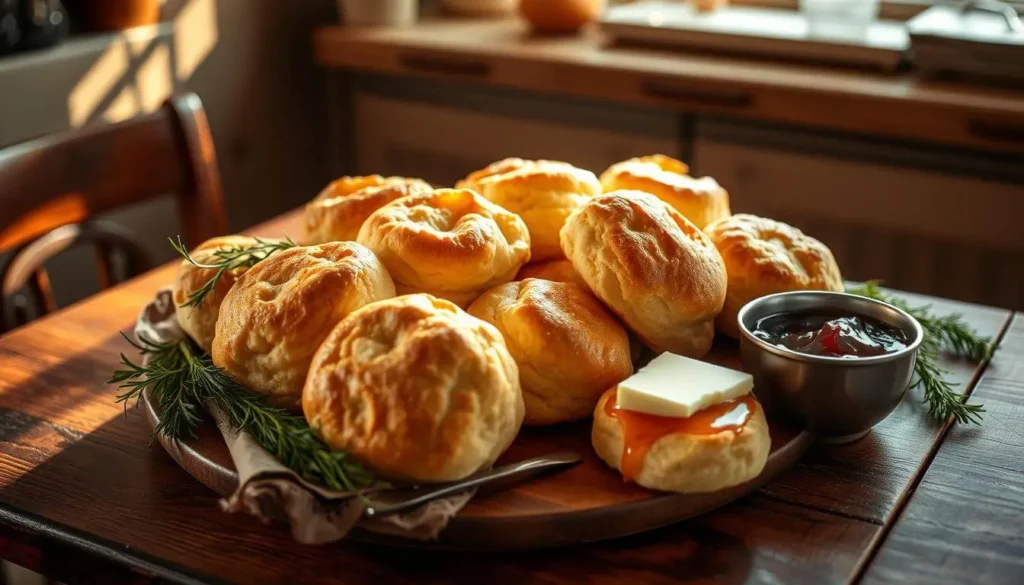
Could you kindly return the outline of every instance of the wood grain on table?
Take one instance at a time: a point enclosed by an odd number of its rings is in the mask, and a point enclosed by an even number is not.
[[[356,28],[337,25],[321,28],[314,37],[317,62],[325,66],[425,78],[444,79],[688,111],[725,114],[856,133],[954,144],[1024,153],[1024,93],[1018,90],[996,89],[920,80],[909,73],[892,74],[773,60],[609,45],[608,39],[593,30],[577,35],[546,37],[532,34],[520,19],[470,19],[432,18],[409,28]]]
[[[1018,313],[1004,337],[1002,345],[972,393],[973,400],[985,404],[986,410],[984,428],[954,426],[909,501],[905,511],[893,527],[878,555],[868,567],[863,582],[867,584],[906,583],[939,584],[954,583],[983,583],[987,585],[1017,585],[1024,582],[1024,314]]]
[[[144,582],[152,577],[177,582],[275,583],[289,582],[365,584],[392,583],[564,583],[585,580],[596,583],[848,583],[863,566],[882,569],[889,554],[883,537],[938,445],[942,427],[926,421],[916,400],[909,399],[863,441],[844,446],[816,446],[806,459],[761,492],[701,518],[641,535],[598,544],[524,553],[468,554],[389,549],[349,541],[321,547],[297,546],[282,527],[261,525],[248,516],[221,513],[216,496],[180,469],[149,435],[141,412],[123,413],[113,400],[115,389],[105,384],[120,354],[130,349],[118,332],[131,330],[139,308],[172,279],[175,266],[167,266],[37,322],[0,339],[0,555],[72,582],[85,574],[99,572],[90,582]],[[933,299],[936,311],[959,311],[985,334],[998,335],[1010,312]],[[293,213],[253,230],[265,236],[298,235],[298,216]],[[951,441],[961,432],[1000,439],[998,410],[982,429],[954,428]],[[934,543],[935,550],[964,559],[975,553]],[[1016,342],[1001,351],[998,360],[1020,359]],[[992,499],[1002,497],[980,480],[976,488]],[[956,366],[959,377],[970,379],[972,366]],[[916,499],[911,499],[906,521],[912,521]],[[901,533],[902,518],[893,531],[893,539]],[[877,564],[869,565],[877,550]]]

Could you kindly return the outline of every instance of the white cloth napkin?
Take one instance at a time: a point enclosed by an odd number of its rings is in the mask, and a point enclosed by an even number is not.
[[[364,502],[353,493],[332,490],[307,482],[279,462],[258,444],[250,434],[232,429],[224,414],[214,403],[206,404],[226,443],[239,478],[238,488],[220,502],[226,512],[245,512],[267,523],[278,521],[289,523],[294,540],[306,544],[321,544],[341,540],[356,526],[378,533],[421,540],[433,540],[448,523],[468,502],[474,494],[469,492],[431,502],[411,512],[372,519],[363,517]],[[135,336],[159,343],[177,342],[187,337],[177,322],[171,288],[163,288],[141,312],[135,326]]]

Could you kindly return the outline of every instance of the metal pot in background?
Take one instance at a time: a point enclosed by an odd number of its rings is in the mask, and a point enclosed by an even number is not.
[[[59,43],[67,35],[68,19],[61,0],[0,0],[0,56],[17,52],[53,46]]]
[[[118,31],[139,26],[156,24],[160,21],[161,0],[64,0],[75,30],[83,32],[105,32]]]

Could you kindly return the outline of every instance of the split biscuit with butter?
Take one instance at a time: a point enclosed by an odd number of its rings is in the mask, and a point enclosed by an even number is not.
[[[696,178],[689,175],[689,168],[685,163],[664,155],[652,155],[628,160],[612,165],[602,174],[600,179],[605,193],[620,190],[637,190],[653,194],[670,205],[699,228],[703,228],[707,224],[730,215],[730,205],[728,193],[711,177]]]
[[[632,374],[629,339],[624,328],[589,290],[580,285],[536,279],[527,279],[500,285],[484,293],[467,309],[470,314],[495,326],[503,336],[509,351],[518,365],[525,404],[525,425],[545,425],[587,419],[604,390]]]
[[[651,489],[683,493],[708,493],[738,485],[756,478],[764,468],[772,444],[763,409],[750,392],[750,385],[733,381],[747,375],[698,362],[690,368],[675,369],[681,357],[663,353],[634,376],[604,393],[595,409],[591,439],[595,451],[604,462],[621,473],[626,480]],[[630,384],[636,384],[638,391],[631,391]],[[644,396],[644,388],[651,389],[650,395]],[[716,379],[717,374],[725,374],[723,379]]]
[[[374,303],[352,313],[333,329],[314,357],[301,399],[306,421],[328,446],[351,454],[386,478],[417,483],[456,481],[493,464],[517,436],[525,412],[517,367],[499,332],[493,326],[470,315],[448,301],[418,293]]]
[[[714,335],[714,319],[721,310],[726,294],[726,270],[720,255],[706,235],[669,205],[650,194],[636,191],[617,191],[591,199],[570,216],[561,233],[561,243],[566,255],[590,289],[624,321],[647,345],[658,353],[667,351],[691,357],[702,357],[710,350]]]
[[[473,189],[490,201],[522,217],[530,233],[532,261],[539,261],[562,258],[563,254],[559,242],[559,232],[571,212],[588,199],[602,192],[601,184],[593,173],[564,162],[541,160],[504,159],[470,175],[458,183],[458,187]]]
[[[513,279],[519,270],[530,258],[530,234],[521,218],[468,189],[440,189],[431,192],[398,199],[373,213],[363,225],[357,239],[376,253],[393,278],[399,294],[423,292],[451,301],[464,308],[485,290]]]
[[[738,214],[709,225],[704,229],[724,260],[728,277],[728,289],[723,309],[716,319],[716,329],[733,338],[739,339],[738,313],[743,306],[754,299],[774,293],[802,290],[844,291],[844,286],[840,270],[830,249],[822,243],[787,224],[770,219],[747,214]]]
[[[190,297],[202,289],[217,275],[218,269],[199,266],[195,264],[213,264],[218,261],[217,252],[221,253],[240,250],[258,245],[259,241],[255,238],[237,235],[211,238],[188,253],[196,263],[183,259],[180,263],[176,275],[172,293],[177,319],[182,329],[186,333],[204,350],[209,352],[213,341],[220,308],[224,298],[240,276],[248,270],[249,266],[240,266],[221,274],[213,288],[203,296],[202,301],[197,305],[189,305]]]
[[[363,223],[374,211],[399,198],[432,191],[432,187],[423,180],[403,177],[383,177],[379,175],[343,177],[332,182],[304,208],[303,221],[305,232],[303,243],[311,245],[335,241],[354,241]]]
[[[354,242],[336,242],[314,246],[293,248],[278,252],[261,261],[241,276],[225,297],[221,306],[211,353],[214,364],[255,392],[267,395],[274,405],[295,409],[300,406],[302,389],[314,353],[337,323],[351,312],[369,303],[393,297],[396,291],[388,272],[370,250]]]

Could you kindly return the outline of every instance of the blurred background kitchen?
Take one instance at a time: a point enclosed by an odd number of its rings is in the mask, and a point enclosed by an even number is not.
[[[731,194],[733,211],[766,215],[794,224],[832,247],[847,279],[881,278],[891,287],[1024,310],[1024,62],[1024,33],[1014,5],[990,1],[948,6],[926,0],[701,0],[690,2],[606,2],[599,0],[438,0],[0,0],[0,148],[82,126],[120,121],[157,109],[173,91],[194,90],[204,102],[213,134],[231,227],[238,231],[307,202],[335,175],[376,173],[415,176],[443,185],[504,156],[561,159],[600,173],[613,162],[659,152],[686,160],[695,176],[714,176]],[[171,197],[114,215],[141,238],[157,261],[173,258],[165,237],[179,232]],[[50,277],[61,306],[86,296],[98,289],[89,251],[69,251],[51,262]]]

